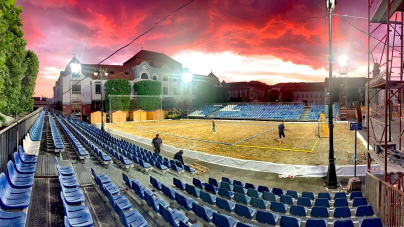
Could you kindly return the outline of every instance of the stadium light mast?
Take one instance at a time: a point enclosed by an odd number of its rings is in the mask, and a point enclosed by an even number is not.
[[[335,7],[336,0],[325,0],[329,19],[329,59],[328,57],[329,63],[329,102],[328,111],[329,117],[328,115],[329,125],[329,164],[327,174],[325,181],[325,187],[333,189],[338,187],[338,183],[336,173],[335,160],[334,156],[333,131],[334,126],[333,123],[333,117],[332,94],[332,66],[333,62],[332,41],[332,13]]]
[[[188,72],[183,73],[182,75],[182,79],[184,86],[184,91],[183,95],[184,103],[184,113],[186,109],[185,102],[186,104],[185,100],[185,96],[186,97],[184,94],[186,93],[184,92],[188,90],[188,83],[192,81],[193,77],[193,74],[188,71]]]
[[[94,75],[99,77],[97,78],[101,80],[101,106],[102,104],[101,112],[101,130],[104,131],[105,131],[103,118],[104,108],[103,91],[102,86],[103,88],[103,86],[102,82],[104,78],[103,79],[104,75],[106,77],[108,76],[108,72],[106,67],[103,71],[103,69],[99,68],[100,69],[94,69]]]

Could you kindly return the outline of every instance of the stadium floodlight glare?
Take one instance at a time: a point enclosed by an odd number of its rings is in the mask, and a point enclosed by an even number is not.
[[[81,68],[81,64],[79,63],[71,63],[70,66],[72,73],[79,73]]]
[[[345,55],[338,57],[338,62],[341,67],[343,67],[347,65],[348,57]]]
[[[183,82],[190,82],[192,80],[193,76],[193,74],[191,73],[184,73],[183,72],[182,77]]]
[[[329,10],[332,12],[334,9],[336,4],[336,0],[325,0],[328,11]]]

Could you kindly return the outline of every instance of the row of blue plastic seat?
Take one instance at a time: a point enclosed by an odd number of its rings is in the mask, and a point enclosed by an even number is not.
[[[222,107],[222,105],[206,105],[192,112],[189,116],[199,116],[204,117],[210,114],[216,110]]]
[[[215,193],[210,194],[192,185],[182,183],[180,180],[174,178],[173,180],[174,185],[178,188],[197,198],[201,199],[205,202],[213,205],[230,213],[234,211],[238,215],[250,219],[254,219],[261,223],[273,225],[277,224],[279,217],[279,213],[285,213],[287,212],[284,210],[287,205],[277,202],[273,202],[274,206],[272,210],[278,213],[255,209],[241,204],[236,204],[224,199],[217,197]],[[290,216],[282,216],[280,223],[281,226],[300,226],[301,220],[300,218]],[[317,218],[328,217],[328,209],[325,207],[313,207],[311,216]],[[296,212],[295,216],[306,216],[307,208],[300,206],[292,205],[291,210],[292,215]],[[308,223],[306,223],[306,226],[327,226],[327,220],[323,219],[309,219]],[[357,213],[362,212],[361,216],[374,215],[371,206],[359,206]],[[163,191],[168,197],[173,196],[169,189],[166,189],[157,183],[156,180],[151,178],[150,180],[152,185],[159,188],[161,186]],[[342,223],[349,222],[348,224],[353,224],[351,220],[339,220],[333,225],[337,226]],[[346,207],[341,207],[341,212],[335,211],[342,214],[348,212],[350,218],[350,210]],[[338,217],[339,213],[335,218],[341,218],[345,216]],[[323,213],[327,211],[327,216]],[[370,210],[371,213],[365,214]],[[285,221],[281,220],[284,217]]]
[[[58,118],[56,118],[60,126],[65,133],[69,141],[70,141],[79,157],[79,159],[85,159],[89,154],[87,151],[77,139],[64,123]]]
[[[43,128],[44,118],[45,112],[43,111],[41,111],[38,116],[38,117],[33,125],[29,130],[29,135],[31,140],[34,141],[41,141]]]
[[[51,113],[49,113],[49,120],[51,131],[51,133],[55,150],[55,152],[62,151],[66,148],[65,147],[63,141],[61,137],[54,121]]]

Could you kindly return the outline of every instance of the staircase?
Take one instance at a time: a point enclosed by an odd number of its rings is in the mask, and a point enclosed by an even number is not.
[[[310,113],[311,111],[311,107],[307,106],[305,106],[300,117],[299,121],[308,122],[309,120]]]

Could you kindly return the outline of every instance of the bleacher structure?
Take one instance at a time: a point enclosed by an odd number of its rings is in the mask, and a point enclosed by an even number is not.
[[[189,114],[189,117],[206,117],[213,112],[223,107],[223,105],[219,104],[215,105],[206,105],[198,109],[193,111],[193,112]]]

